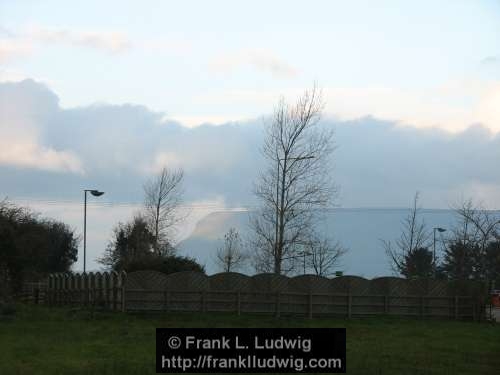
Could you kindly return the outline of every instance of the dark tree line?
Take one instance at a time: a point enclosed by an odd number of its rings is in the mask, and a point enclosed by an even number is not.
[[[400,238],[393,242],[382,241],[394,271],[408,278],[420,278],[433,277],[454,280],[463,280],[500,281],[500,215],[496,212],[487,210],[474,204],[471,200],[462,203],[454,208],[457,219],[455,226],[447,232],[451,233],[440,241],[444,247],[443,257],[435,256],[433,249],[432,233],[420,217],[420,209],[418,205],[418,192],[414,199],[414,203],[408,215],[402,222],[402,230]]]
[[[77,259],[79,238],[69,226],[61,222],[40,217],[28,209],[14,205],[3,199],[0,203],[0,283],[3,287],[3,291],[18,292],[24,281],[40,279],[52,272],[66,272],[70,270],[71,266]]]

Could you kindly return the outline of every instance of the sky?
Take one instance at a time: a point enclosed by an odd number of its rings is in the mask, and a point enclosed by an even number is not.
[[[187,235],[201,217],[212,211],[250,209],[256,205],[251,186],[263,163],[258,150],[263,140],[262,127],[282,94],[290,102],[315,83],[322,89],[325,102],[323,125],[335,129],[337,147],[331,167],[340,188],[338,207],[408,207],[416,190],[420,190],[425,208],[447,208],[461,198],[473,197],[489,208],[500,208],[500,61],[500,1],[377,1],[311,1],[307,2],[153,1],[79,1],[0,1],[0,199],[6,197],[71,224],[80,233],[82,229],[82,189],[97,188],[107,192],[98,202],[92,202],[87,236],[92,267],[108,241],[113,225],[128,218],[142,206],[142,184],[163,165],[182,167],[186,171],[184,208],[192,213],[188,222],[180,229],[179,238]]]
[[[272,1],[233,2],[229,1],[140,1],[88,1],[69,4],[64,1],[22,1],[0,1],[0,64],[0,79],[7,80],[29,77],[46,83],[58,94],[64,108],[100,103],[120,104],[129,103],[141,104],[190,126],[206,122],[219,123],[256,117],[271,111],[278,95],[295,95],[316,81],[324,89],[328,112],[347,119],[370,115],[421,127],[439,127],[457,131],[475,123],[481,123],[498,131],[500,115],[497,103],[500,97],[500,3],[495,1],[380,1],[375,5],[370,1]]]

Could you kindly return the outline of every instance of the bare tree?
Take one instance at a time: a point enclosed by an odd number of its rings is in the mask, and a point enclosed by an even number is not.
[[[472,265],[472,276],[479,279],[484,278],[489,274],[488,268],[489,268],[487,251],[489,244],[500,239],[500,217],[496,212],[483,208],[480,204],[476,204],[470,199],[462,202],[461,204],[455,205],[454,209],[456,213],[460,218],[459,225],[453,229],[453,236],[450,241],[452,245],[457,244],[461,245],[464,249],[468,249],[470,252],[463,252],[462,257],[467,256],[471,257]],[[460,260],[465,263],[465,258]]]
[[[484,249],[489,241],[500,238],[500,218],[492,211],[484,209],[480,204],[476,204],[470,199],[469,199],[454,207],[454,210],[461,219],[462,226],[460,231],[454,230],[454,234],[466,244],[471,243],[478,246],[482,249]]]
[[[382,240],[382,242],[386,252],[390,259],[393,270],[398,273],[405,275],[409,274],[407,260],[413,258],[414,253],[421,249],[425,249],[429,247],[429,243],[430,235],[423,220],[419,220],[418,216],[420,209],[418,202],[420,193],[416,192],[413,201],[413,205],[409,212],[407,217],[402,222],[402,231],[400,237],[393,243],[390,241]]]
[[[145,216],[147,220],[154,237],[154,251],[159,255],[170,255],[173,251],[173,238],[175,226],[186,217],[180,213],[179,208],[182,201],[182,196],[183,192],[182,185],[184,174],[183,169],[171,170],[165,167],[159,173],[144,184],[145,202]]]
[[[254,189],[262,207],[250,222],[254,231],[253,245],[256,250],[254,257],[256,270],[279,274],[290,272],[294,267],[297,253],[311,231],[316,210],[329,205],[332,201],[336,192],[336,188],[331,177],[331,155],[334,149],[332,130],[322,129],[319,124],[323,107],[323,103],[320,92],[315,88],[304,93],[293,106],[281,99],[276,108],[272,119],[266,128],[266,137],[262,151],[268,166],[260,175]]]
[[[241,268],[246,260],[246,255],[243,250],[243,245],[240,236],[238,232],[235,228],[230,228],[228,232],[224,235],[224,243],[223,247],[218,250],[216,260],[220,268],[225,272],[233,272]]]
[[[348,251],[337,242],[333,242],[327,239],[317,239],[314,239],[308,242],[305,248],[306,253],[309,257],[309,265],[318,276],[331,276],[334,272],[334,268],[339,266],[340,258]]]

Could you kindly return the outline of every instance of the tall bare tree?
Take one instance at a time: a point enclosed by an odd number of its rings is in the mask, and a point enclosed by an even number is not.
[[[220,268],[225,272],[232,272],[236,271],[242,267],[247,258],[245,253],[243,249],[243,245],[242,241],[238,232],[235,228],[230,228],[228,232],[224,235],[224,245],[218,251],[216,260]]]
[[[145,216],[147,220],[154,237],[154,251],[159,255],[170,255],[173,251],[173,237],[176,225],[185,218],[185,214],[181,214],[179,207],[182,201],[183,190],[182,185],[184,174],[182,169],[172,170],[164,167],[159,173],[144,184],[145,202]]]
[[[267,167],[260,175],[254,190],[261,203],[261,209],[252,219],[252,227],[255,233],[253,245],[256,250],[254,259],[257,270],[279,274],[290,272],[296,264],[297,254],[311,231],[316,210],[329,205],[332,201],[336,192],[336,188],[331,175],[332,168],[331,157],[334,147],[332,130],[322,128],[319,124],[324,104],[319,90],[315,87],[304,93],[294,105],[289,105],[283,98],[279,101],[271,121],[266,125],[266,137],[262,152],[267,162]]]
[[[382,240],[385,250],[390,259],[392,267],[394,271],[403,275],[410,275],[408,260],[413,259],[416,252],[418,252],[429,247],[430,234],[427,229],[424,221],[419,219],[420,208],[418,203],[419,199],[419,194],[417,191],[414,196],[412,207],[407,216],[402,222],[402,229],[400,237],[394,243],[390,241]],[[435,268],[435,263],[431,265]]]

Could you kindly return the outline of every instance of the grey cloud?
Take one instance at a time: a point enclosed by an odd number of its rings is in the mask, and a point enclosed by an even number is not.
[[[262,140],[262,122],[258,120],[217,126],[206,125],[194,128],[186,128],[175,122],[163,120],[166,114],[151,111],[145,107],[133,105],[98,105],[69,109],[60,108],[55,94],[32,80],[15,84],[0,84],[6,98],[16,96],[22,99],[10,111],[28,113],[36,124],[41,144],[56,150],[69,150],[80,159],[86,174],[59,173],[0,165],[0,196],[40,196],[79,199],[82,186],[96,186],[107,191],[108,200],[125,201],[142,201],[142,184],[160,155],[166,160],[184,167],[186,171],[186,191],[188,200],[203,200],[223,196],[230,205],[253,204],[252,184],[263,164],[259,151]],[[447,207],[458,193],[471,194],[482,193],[480,198],[495,205],[500,206],[500,174],[496,172],[500,155],[500,136],[478,125],[458,134],[432,129],[402,128],[391,122],[366,117],[353,121],[325,120],[323,125],[335,127],[338,147],[331,167],[341,189],[339,204],[345,207],[406,207],[416,189],[422,192],[424,205],[428,207]]]
[[[500,58],[497,56],[488,56],[481,60],[481,64],[484,65],[490,66],[491,65],[496,65],[500,63]]]

